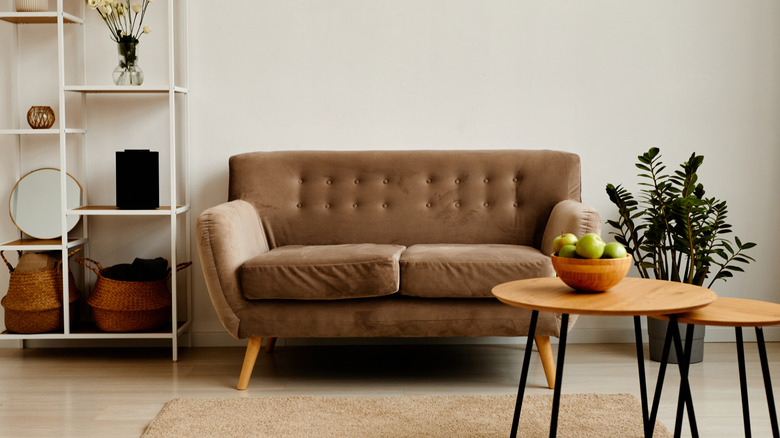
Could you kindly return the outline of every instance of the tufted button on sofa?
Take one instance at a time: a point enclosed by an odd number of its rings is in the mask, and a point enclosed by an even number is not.
[[[250,338],[238,388],[246,389],[263,337],[272,345],[277,337],[438,337],[527,336],[531,312],[498,303],[490,291],[494,285],[511,280],[555,275],[549,258],[553,238],[563,232],[582,234],[601,231],[599,213],[580,202],[580,160],[576,154],[545,150],[490,150],[484,151],[292,151],[246,153],[229,158],[229,202],[204,210],[197,221],[199,255],[211,300],[225,329],[235,338]],[[555,373],[549,339],[572,327],[562,327],[559,314],[541,313],[536,336],[549,387],[553,387]]]

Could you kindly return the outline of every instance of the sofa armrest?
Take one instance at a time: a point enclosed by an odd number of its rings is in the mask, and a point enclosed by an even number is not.
[[[222,324],[231,335],[238,338],[239,322],[239,313],[246,303],[240,289],[239,267],[247,260],[269,250],[264,230],[254,207],[246,201],[236,200],[207,209],[199,215],[196,226],[198,249],[202,267],[208,290],[215,309]]]
[[[573,200],[565,200],[558,203],[552,210],[547,223],[542,240],[541,250],[544,254],[549,255],[553,253],[552,244],[554,238],[563,233],[570,233],[575,234],[578,238],[588,233],[601,233],[601,219],[599,214],[594,208]]]

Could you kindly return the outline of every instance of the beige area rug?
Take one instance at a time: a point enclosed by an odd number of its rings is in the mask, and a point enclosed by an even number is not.
[[[308,396],[204,399],[175,399],[169,402],[147,428],[142,438],[169,437],[394,437],[509,437],[516,395],[501,396],[407,396],[385,397],[312,397]],[[558,437],[642,437],[641,402],[631,394],[566,394],[561,397]],[[529,395],[524,399],[518,437],[548,437],[552,395]],[[654,437],[672,436],[663,425],[657,422]]]

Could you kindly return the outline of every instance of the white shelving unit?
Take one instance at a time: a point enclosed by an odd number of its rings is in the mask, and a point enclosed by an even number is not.
[[[173,268],[170,281],[172,298],[171,327],[155,332],[121,333],[102,332],[89,323],[69,322],[69,299],[63,299],[64,328],[62,332],[34,334],[17,334],[2,332],[0,339],[24,340],[115,339],[170,339],[173,361],[177,361],[179,338],[184,334],[190,334],[192,309],[191,284],[191,269],[178,274],[175,269],[178,263],[191,260],[188,124],[187,51],[187,0],[167,0],[167,83],[162,86],[115,86],[86,84],[87,53],[85,31],[85,14],[94,13],[85,7],[83,0],[71,3],[81,12],[65,11],[64,0],[57,0],[57,10],[53,12],[0,12],[0,26],[14,26],[17,43],[17,63],[19,58],[19,26],[33,25],[40,26],[56,25],[59,128],[38,130],[26,128],[16,116],[11,127],[0,126],[0,136],[15,136],[21,168],[21,142],[27,136],[58,136],[59,143],[52,139],[52,148],[59,148],[62,238],[39,240],[20,234],[19,238],[0,243],[0,251],[60,251],[64,260],[75,247],[84,247],[86,254],[90,251],[88,217],[106,217],[98,220],[111,222],[110,216],[135,216],[139,217],[156,216],[169,218],[170,244],[169,264]],[[86,206],[68,210],[65,190],[68,166],[68,144],[80,143],[84,172],[88,172],[86,156],[91,149],[106,147],[100,144],[86,145],[89,138],[86,115],[91,95],[116,95],[148,94],[160,96],[147,105],[167,105],[168,123],[167,153],[170,165],[167,171],[170,189],[169,197],[171,205],[152,210],[121,210],[112,205],[89,205],[89,188],[83,184]],[[77,26],[81,35],[83,59],[80,83],[67,84],[65,62],[74,62],[65,56],[65,26]],[[76,127],[67,120],[67,116],[73,114],[68,98],[75,94],[78,102],[76,113],[81,112],[81,127]],[[67,217],[73,215],[82,216],[82,223],[79,236],[69,235],[67,228]],[[63,273],[63,298],[68,297],[67,269]],[[25,112],[15,95],[16,111],[20,114]],[[98,181],[99,184],[113,184],[115,181]],[[160,169],[161,181],[166,174],[165,169]],[[183,291],[185,304],[179,299]],[[181,229],[180,220],[184,221],[184,230]],[[80,137],[79,142],[73,140],[74,136]]]

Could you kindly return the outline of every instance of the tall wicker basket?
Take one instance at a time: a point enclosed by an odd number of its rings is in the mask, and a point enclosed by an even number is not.
[[[0,257],[4,261],[10,272],[9,288],[7,294],[0,302],[4,308],[5,328],[10,332],[26,334],[62,331],[64,327],[63,318],[63,293],[62,260],[58,261],[56,268],[35,271],[21,272],[14,269],[0,250]],[[69,310],[70,320],[74,322],[76,313],[76,302],[80,296],[80,292],[77,288],[72,273],[68,270]],[[76,249],[68,255],[71,256],[80,250]]]
[[[108,332],[125,332],[148,331],[158,329],[170,321],[171,313],[171,294],[166,283],[171,276],[170,267],[166,279],[154,281],[121,281],[108,278],[101,275],[105,269],[97,261],[87,258],[77,258],[76,261],[93,271],[97,277],[94,288],[88,297],[87,302],[91,308],[94,322],[98,329]],[[190,266],[191,262],[177,264],[177,271]]]

